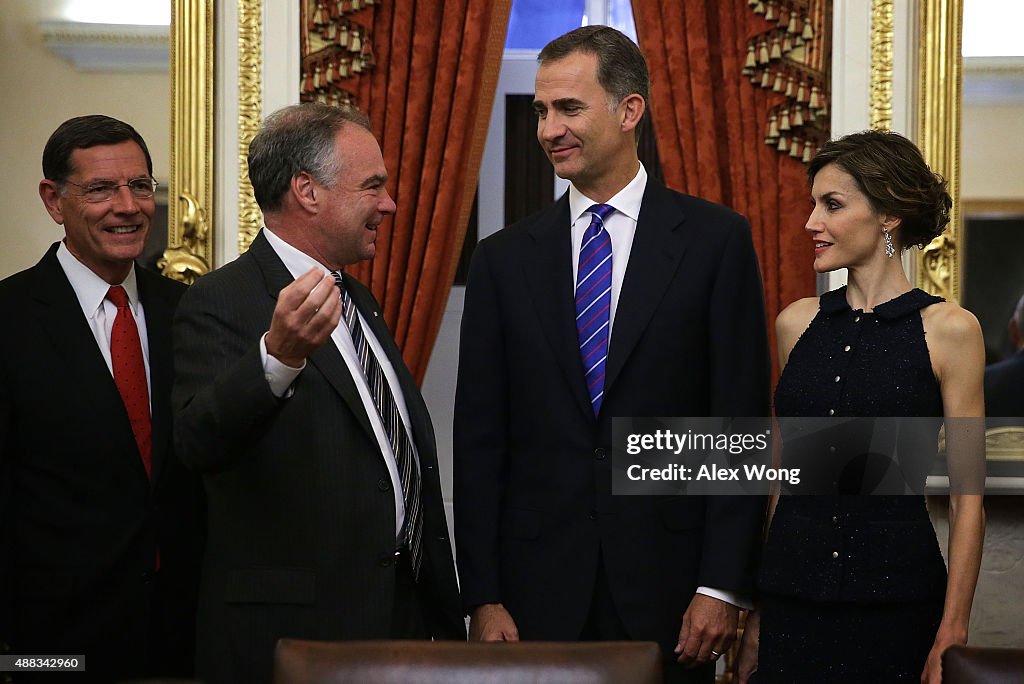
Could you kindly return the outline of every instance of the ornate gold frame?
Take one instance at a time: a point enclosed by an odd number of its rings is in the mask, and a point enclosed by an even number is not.
[[[871,13],[871,56],[870,79],[870,128],[888,130],[892,128],[893,111],[892,107],[894,48],[894,0],[872,0]]]
[[[262,225],[262,215],[256,203],[248,176],[247,156],[249,144],[259,128],[262,115],[262,13],[261,0],[238,0],[238,57],[239,61],[238,100],[239,104],[238,117],[238,199],[238,245],[239,253],[246,251]]]
[[[168,246],[158,264],[164,275],[189,283],[210,270],[214,261],[213,200],[214,115],[213,92],[214,66],[214,0],[172,0],[170,71],[171,109],[170,182],[168,200]]]
[[[959,301],[961,286],[961,256],[963,252],[962,226],[959,200],[962,75],[961,40],[962,22],[962,0],[919,0],[918,106],[917,142],[932,169],[946,178],[953,203],[949,226],[946,231],[917,254],[914,280],[918,287],[952,301]]]

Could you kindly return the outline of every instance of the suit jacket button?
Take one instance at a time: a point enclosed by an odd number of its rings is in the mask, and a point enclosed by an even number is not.
[[[605,449],[602,448],[598,448],[594,450],[595,457],[599,460],[605,459],[606,453]]]
[[[390,490],[391,486],[390,482],[384,478],[378,480],[377,484],[378,488],[382,492],[386,492]]]

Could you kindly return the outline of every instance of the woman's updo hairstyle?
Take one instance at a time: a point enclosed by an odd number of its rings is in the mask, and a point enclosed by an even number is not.
[[[821,169],[833,163],[852,177],[867,197],[876,212],[889,214],[901,218],[900,227],[894,234],[903,250],[913,245],[923,247],[944,231],[949,222],[952,203],[945,179],[931,171],[917,146],[902,135],[888,131],[868,130],[847,135],[824,144],[809,164],[808,175],[810,184]]]

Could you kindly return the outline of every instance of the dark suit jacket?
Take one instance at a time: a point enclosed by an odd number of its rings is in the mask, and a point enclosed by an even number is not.
[[[336,346],[329,341],[312,355],[294,384],[292,397],[275,399],[264,376],[258,341],[269,328],[277,294],[294,279],[261,233],[241,258],[202,278],[185,294],[175,322],[175,354],[180,366],[174,393],[177,445],[186,464],[203,473],[210,504],[209,548],[202,581],[196,671],[205,682],[270,682],[273,647],[280,637],[333,640],[389,638],[395,585],[395,511],[391,479],[354,383]],[[419,581],[434,598],[427,624],[437,637],[465,638],[438,475],[434,436],[427,410],[369,291],[346,275],[346,285],[397,372],[409,411],[423,476],[425,554]]]
[[[751,595],[763,503],[759,498],[611,496],[612,416],[767,416],[769,373],[762,288],[747,220],[723,207],[670,191],[648,180],[611,336],[602,409],[596,420],[590,408],[575,326],[569,208],[567,194],[551,207],[482,241],[475,252],[466,293],[455,416],[455,507],[457,552],[464,607],[500,601],[509,609],[524,639],[578,639],[593,593],[599,553],[603,560],[614,600],[630,636],[674,646],[685,608],[699,585]]]
[[[92,335],[75,294],[58,261],[55,243],[37,265],[0,282],[0,304],[6,332],[0,338],[0,637],[9,642],[13,653],[85,654],[89,679],[99,681],[147,676],[188,675],[192,669],[192,642],[200,557],[205,526],[203,497],[199,479],[187,472],[171,454],[170,394],[173,377],[170,332],[171,317],[185,286],[136,267],[136,276],[147,323],[153,420],[152,480],[148,481],[118,389]],[[159,547],[161,569],[156,573],[155,558]]]
[[[986,415],[992,417],[1014,417],[1019,418],[1024,416],[1024,349],[1007,359],[987,367],[985,371],[985,393]],[[1021,425],[1019,420],[1014,424]]]

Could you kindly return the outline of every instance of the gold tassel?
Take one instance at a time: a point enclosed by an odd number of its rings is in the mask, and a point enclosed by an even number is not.
[[[327,65],[327,70],[325,75],[325,79],[326,83],[331,84],[335,83],[336,78],[335,65],[335,60],[328,60]]]
[[[352,0],[352,12],[357,11],[361,9],[360,4],[360,0]]]
[[[783,75],[781,71],[780,72],[776,72],[772,90],[777,93],[783,91]]]
[[[362,62],[361,58],[357,58],[352,60],[352,71],[357,74],[362,72]]]
[[[787,33],[794,34],[798,33],[797,24],[797,17],[796,12],[790,12],[789,20],[787,28]]]
[[[794,157],[800,157],[800,143],[798,139],[794,137],[791,144],[789,152],[789,156]]]
[[[748,45],[747,55],[744,67],[744,73],[747,74],[749,73],[748,69],[753,69],[757,64],[754,42],[750,42]]]
[[[802,38],[806,40],[810,40],[814,37],[814,33],[813,28],[809,20],[805,20],[802,34]]]
[[[821,101],[821,106],[818,111],[818,115],[823,117],[828,115],[829,105],[827,98],[822,94]]]
[[[325,88],[325,85],[322,78],[321,66],[319,62],[315,66],[314,80],[314,84],[315,90],[321,90]]]
[[[357,53],[361,52],[362,46],[361,35],[359,31],[354,31],[351,42],[348,49],[352,52]]]
[[[775,35],[772,42],[770,57],[773,61],[774,60],[780,59],[782,55],[781,48],[779,40],[778,35]]]
[[[756,14],[762,15],[765,14],[765,5],[763,1],[758,1],[754,7],[753,12]]]
[[[781,120],[779,126],[779,131],[788,131],[791,129],[790,124],[790,117],[788,109],[782,109]]]
[[[347,58],[343,58],[339,60],[339,78],[344,79],[349,77],[349,64],[350,60]]]
[[[341,24],[341,28],[338,37],[337,44],[340,46],[346,46],[349,41],[349,24],[346,22]]]
[[[753,6],[757,5],[759,0],[748,0],[748,5],[751,7],[755,7]]]
[[[772,113],[769,120],[769,128],[767,136],[768,140],[775,141],[779,136],[779,131],[777,123],[777,117],[775,113]]]
[[[807,112],[807,117],[806,117],[808,122],[812,122],[816,121],[816,115],[814,110],[812,109],[808,109]]]
[[[787,79],[787,83],[785,93],[786,98],[793,98],[794,88],[794,78],[792,74],[790,74]]]
[[[800,106],[795,107],[793,119],[792,124],[795,127],[800,127],[804,125],[804,121],[802,113],[802,107]]]
[[[762,39],[759,44],[759,51],[758,60],[760,64],[766,64],[770,62],[768,44],[766,40]]]
[[[364,6],[368,7],[373,5],[374,4],[374,0],[363,0],[363,2]]]
[[[805,82],[802,78],[800,81],[796,98],[798,102],[802,103],[806,103],[806,91]]]
[[[771,21],[775,20],[775,6],[774,2],[769,2],[766,9],[764,20]]]
[[[780,137],[776,149],[783,152],[788,150],[789,146],[787,138],[785,135],[780,135]]]
[[[787,32],[784,37],[782,48],[783,52],[787,54],[793,51],[793,43],[791,37]]]
[[[808,141],[804,146],[804,148],[802,160],[804,163],[808,163],[812,160],[814,151],[814,146]]]
[[[765,69],[762,76],[760,87],[766,89],[770,87],[771,83],[771,73],[769,69]]]
[[[814,85],[811,90],[809,105],[811,110],[816,110],[820,108],[819,88],[818,85]]]

